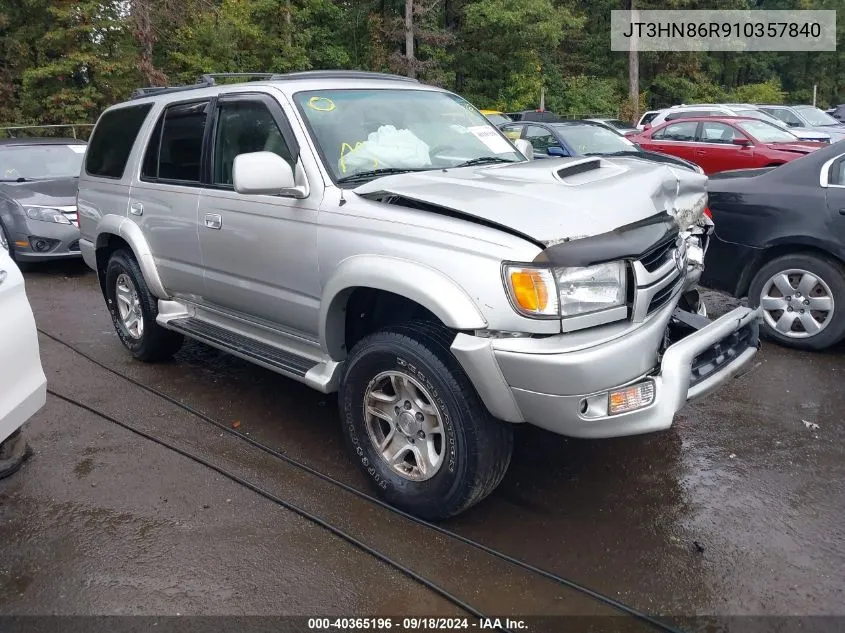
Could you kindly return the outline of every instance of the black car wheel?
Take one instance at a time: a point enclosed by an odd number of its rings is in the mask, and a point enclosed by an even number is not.
[[[455,515],[486,497],[502,480],[510,461],[513,441],[511,426],[490,416],[465,373],[449,350],[454,334],[441,326],[422,322],[413,322],[374,333],[355,345],[348,359],[339,393],[339,401],[344,434],[355,461],[382,497],[399,508],[427,519],[440,519]]]
[[[750,283],[749,298],[753,306],[763,306],[762,332],[766,337],[783,345],[799,349],[818,350],[826,348],[840,341],[845,335],[845,272],[841,264],[818,255],[807,253],[797,253],[779,257],[763,265]]]
[[[184,341],[182,335],[164,328],[156,323],[156,317],[158,313],[157,300],[148,289],[140,269],[133,255],[125,250],[118,250],[113,253],[107,265],[105,289],[106,301],[116,330],[124,346],[138,359],[144,361],[156,361],[168,358],[178,351]]]

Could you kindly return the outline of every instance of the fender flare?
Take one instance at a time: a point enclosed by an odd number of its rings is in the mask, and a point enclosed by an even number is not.
[[[98,250],[106,245],[109,235],[118,236],[128,243],[142,272],[145,281],[151,293],[159,299],[166,299],[170,297],[164,286],[158,273],[150,246],[137,224],[125,217],[111,214],[103,216],[97,226],[97,235],[95,247]]]
[[[358,255],[342,260],[334,274],[324,286],[320,306],[319,337],[324,349],[334,360],[342,360],[348,351],[344,348],[346,305],[349,296],[355,288],[363,287],[386,291],[399,295],[417,303],[428,309],[448,327],[461,330],[482,329],[487,325],[486,319],[468,294],[452,279],[434,268],[406,259],[373,255]]]

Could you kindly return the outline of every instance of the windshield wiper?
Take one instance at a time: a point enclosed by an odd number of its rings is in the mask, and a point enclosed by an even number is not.
[[[412,168],[391,168],[381,168],[360,172],[339,178],[335,181],[339,184],[344,183],[358,182],[371,179],[382,176],[419,171],[426,171],[426,169]]]
[[[518,162],[493,156],[478,157],[480,158],[471,159],[453,166],[450,168],[457,168],[477,165],[497,163],[511,163]]]

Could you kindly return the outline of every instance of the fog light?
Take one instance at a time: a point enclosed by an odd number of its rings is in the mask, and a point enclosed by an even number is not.
[[[47,238],[37,237],[30,237],[29,239],[31,247],[33,251],[42,253],[51,250],[58,241]]]
[[[655,391],[654,382],[650,380],[609,392],[608,397],[608,413],[612,415],[623,413],[643,408],[649,406],[654,400]]]

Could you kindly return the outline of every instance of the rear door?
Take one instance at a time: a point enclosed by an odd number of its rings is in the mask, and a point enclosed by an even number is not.
[[[26,296],[23,277],[5,249],[0,246],[0,314],[2,318],[2,331],[0,335],[0,442],[4,441],[30,417],[44,405],[46,396],[46,379],[41,365],[38,342],[33,314]]]
[[[845,252],[845,155],[841,155],[830,165],[828,175],[828,186],[825,190],[827,208],[828,212],[831,241],[839,244]]]
[[[150,246],[158,272],[165,288],[174,295],[186,298],[196,298],[202,295],[204,283],[198,232],[198,206],[201,187],[201,161],[205,127],[211,102],[208,98],[175,103],[167,106],[160,115],[146,143],[139,179],[132,185],[128,217],[140,226]]]
[[[729,170],[756,167],[758,162],[754,149],[752,145],[744,146],[734,144],[734,139],[744,139],[750,143],[750,139],[740,131],[732,126],[716,121],[703,121],[698,132],[698,142],[694,154],[693,161],[700,165],[707,174]]]
[[[650,140],[642,144],[644,148],[676,156],[695,162],[695,151],[698,145],[696,141],[698,121],[681,121],[675,123],[671,123],[653,132]]]

